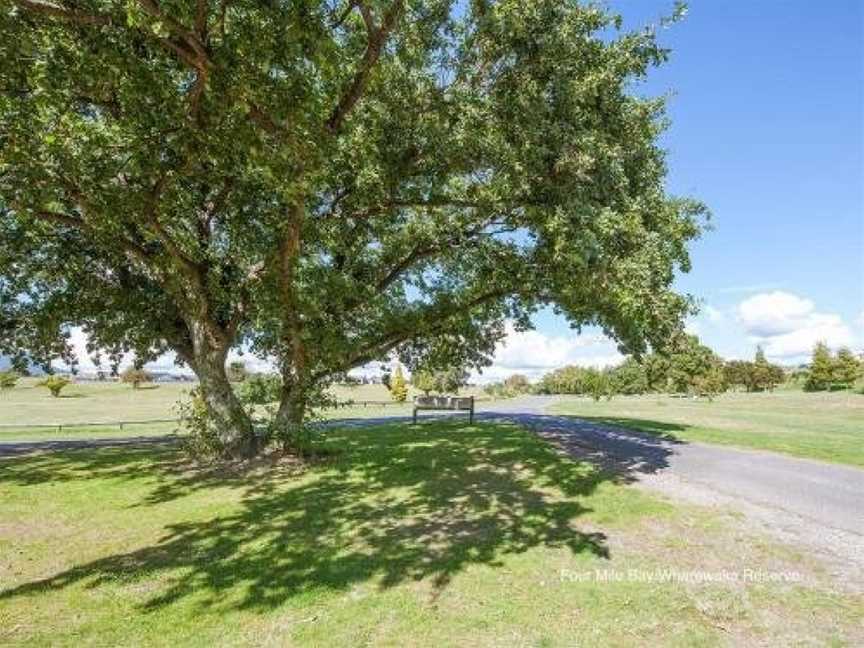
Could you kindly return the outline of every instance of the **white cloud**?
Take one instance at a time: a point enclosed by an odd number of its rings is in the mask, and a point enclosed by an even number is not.
[[[756,295],[741,302],[737,309],[737,318],[751,342],[763,345],[766,355],[774,358],[803,360],[808,356],[816,342],[823,341],[833,348],[854,344],[855,340],[851,330],[838,314],[817,312],[813,301],[788,292],[775,291]]]
[[[533,379],[537,379],[550,370],[567,365],[603,367],[621,362],[624,358],[617,350],[615,343],[602,335],[594,334],[574,334],[567,336],[550,336],[535,330],[519,332],[508,324],[506,337],[498,347],[491,366],[484,369],[482,375],[474,376],[475,380],[482,383],[500,380],[514,373],[522,373]]]
[[[111,368],[107,352],[102,352],[99,364],[95,363],[87,349],[88,337],[80,327],[72,327],[70,331],[69,343],[78,362],[78,372],[83,375],[91,375],[100,371],[109,372]],[[160,373],[167,373],[179,375],[192,375],[192,370],[185,366],[181,367],[176,364],[176,353],[168,352],[159,357],[155,360],[144,365],[147,370]],[[239,360],[245,363],[247,370],[254,372],[274,372],[275,366],[271,361],[259,358],[248,353],[242,354],[233,349],[228,355],[228,362]],[[133,365],[136,357],[134,353],[128,353],[122,359],[118,368],[121,372]],[[69,366],[58,360],[51,363],[56,369],[68,370]]]
[[[766,337],[793,332],[802,327],[815,308],[814,304],[811,300],[802,298],[790,293],[779,291],[758,294],[741,302],[738,307],[738,316],[746,331],[755,336]]]

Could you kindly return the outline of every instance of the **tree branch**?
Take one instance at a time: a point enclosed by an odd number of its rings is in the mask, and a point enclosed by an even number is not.
[[[434,311],[437,306],[431,305],[422,316],[425,321],[419,326],[412,328],[397,327],[385,333],[347,358],[336,371],[325,370],[314,375],[314,379],[320,379],[330,374],[349,370],[355,367],[377,359],[399,345],[413,338],[445,329],[449,318],[453,316],[456,311],[452,308],[442,309],[440,313],[430,318],[430,311]],[[518,292],[516,289],[497,288],[478,295],[458,307],[460,311],[465,311]]]
[[[358,1],[358,5],[367,28],[367,45],[362,59],[348,88],[327,120],[326,127],[332,133],[337,133],[345,119],[359,100],[366,88],[372,69],[378,61],[381,51],[403,8],[404,0],[394,0],[392,5],[386,13],[381,27],[376,27],[370,10],[364,2]]]
[[[163,23],[167,28],[184,42],[187,46],[191,48],[197,58],[196,63],[196,67],[205,67],[211,64],[210,58],[206,48],[197,35],[192,31],[164,12],[156,0],[138,0],[139,5],[149,14]]]
[[[60,212],[56,212],[48,210],[39,210],[28,213],[39,219],[74,228],[92,233],[97,232],[84,219]],[[120,243],[124,250],[137,258],[149,267],[151,260],[149,253],[143,248],[132,242],[127,239],[123,239]]]
[[[112,24],[113,20],[111,16],[102,14],[87,13],[75,10],[67,9],[51,3],[32,0],[13,0],[14,4],[23,9],[49,16],[58,17],[77,24],[86,25],[105,25]]]

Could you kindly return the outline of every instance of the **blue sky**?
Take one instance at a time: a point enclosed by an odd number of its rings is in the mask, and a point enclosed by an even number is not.
[[[823,3],[801,0],[692,0],[685,20],[659,31],[660,42],[672,49],[671,60],[636,89],[640,93],[671,96],[668,112],[672,122],[662,144],[668,151],[669,191],[702,199],[713,212],[713,229],[692,247],[693,270],[677,280],[678,288],[703,300],[703,313],[689,325],[705,342],[727,357],[747,357],[761,342],[777,362],[796,363],[817,338],[860,348],[864,342],[864,212],[864,2],[833,0]],[[537,335],[513,339],[493,373],[505,373],[539,356],[553,355],[556,345],[568,360],[599,364],[614,354],[614,346],[595,339],[592,344],[576,345],[564,320],[546,312],[537,319]],[[673,2],[654,0],[616,0],[609,5],[624,16],[625,27],[641,27],[671,13]],[[542,367],[524,366],[534,373]]]

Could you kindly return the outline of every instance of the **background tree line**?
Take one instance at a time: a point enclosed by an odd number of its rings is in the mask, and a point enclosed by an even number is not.
[[[803,377],[805,390],[852,389],[864,372],[864,363],[847,348],[841,348],[834,356],[824,343],[816,344],[809,367],[798,373],[768,361],[762,348],[758,346],[753,361],[723,359],[693,336],[684,336],[668,354],[651,353],[638,360],[631,357],[618,365],[601,369],[571,365],[556,369],[545,375],[533,386],[525,375],[514,374],[503,381],[487,385],[483,390],[495,397],[505,397],[528,393],[590,395],[598,399],[615,395],[632,395],[650,393],[675,393],[709,397],[728,391],[760,392],[773,390],[783,383]]]

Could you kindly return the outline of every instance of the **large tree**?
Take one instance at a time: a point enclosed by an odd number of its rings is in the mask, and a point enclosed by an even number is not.
[[[688,268],[687,243],[699,233],[702,205],[666,194],[664,156],[656,141],[664,126],[663,101],[644,97],[632,87],[667,56],[650,29],[628,34],[601,7],[563,0],[307,0],[256,2],[225,0],[3,0],[0,17],[0,347],[41,362],[69,351],[62,334],[74,325],[83,327],[93,347],[117,356],[133,350],[141,361],[171,350],[193,370],[226,455],[253,452],[251,421],[229,385],[224,364],[232,347],[277,360],[283,385],[275,429],[290,429],[302,420],[311,393],[350,368],[397,352],[408,367],[485,362],[509,319],[525,328],[538,305],[553,304],[575,325],[598,324],[632,353],[672,338],[691,302],[671,290],[674,271]]]

